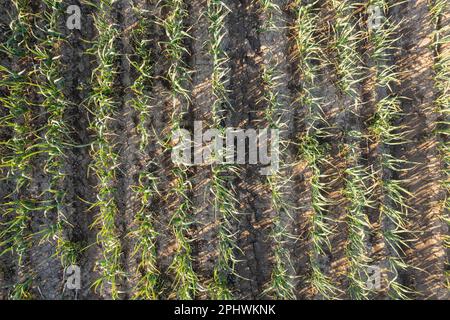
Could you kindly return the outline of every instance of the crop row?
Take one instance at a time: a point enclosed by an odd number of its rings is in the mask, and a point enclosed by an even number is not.
[[[97,12],[94,18],[94,25],[98,34],[89,52],[97,59],[97,66],[92,75],[92,87],[88,104],[92,118],[88,127],[93,133],[93,139],[91,143],[91,156],[93,160],[90,165],[90,169],[97,177],[96,198],[91,207],[99,210],[92,226],[98,228],[97,241],[101,247],[102,257],[97,263],[99,278],[94,282],[93,287],[102,291],[109,287],[111,296],[114,300],[119,297],[120,289],[120,283],[123,273],[121,262],[122,249],[116,222],[119,213],[115,198],[116,192],[116,177],[119,160],[115,148],[113,123],[117,112],[117,97],[114,91],[117,71],[116,66],[118,55],[116,44],[118,33],[117,27],[114,23],[112,0],[102,0],[98,3]]]
[[[319,14],[313,1],[305,5],[300,1],[295,1],[292,7],[295,17],[293,28],[293,37],[294,41],[293,58],[297,66],[295,71],[300,77],[301,88],[298,93],[297,102],[300,106],[307,109],[305,134],[302,138],[300,145],[300,156],[307,162],[311,175],[309,182],[311,198],[310,202],[311,212],[308,239],[310,243],[309,254],[309,265],[310,271],[309,282],[315,293],[325,298],[332,298],[336,292],[336,288],[321,264],[321,260],[325,255],[327,249],[331,248],[330,237],[332,233],[331,221],[329,209],[331,202],[328,196],[329,186],[324,180],[325,176],[321,172],[327,160],[327,146],[322,144],[320,140],[328,135],[328,125],[323,116],[322,102],[317,93],[319,77],[321,72],[320,66],[323,61],[323,53],[321,49],[318,26],[319,20]]]
[[[2,178],[11,183],[13,187],[10,194],[6,195],[1,207],[2,217],[2,228],[0,235],[2,251],[1,255],[10,253],[14,259],[17,270],[16,282],[10,292],[10,298],[15,299],[26,299],[31,298],[32,275],[28,271],[28,250],[32,245],[32,236],[29,225],[32,214],[39,209],[38,204],[26,191],[30,185],[32,169],[32,162],[41,151],[37,146],[37,133],[32,129],[33,114],[32,110],[34,106],[31,96],[31,91],[35,88],[33,80],[32,69],[30,63],[34,57],[32,49],[35,41],[32,31],[34,18],[27,1],[16,0],[12,2],[16,14],[10,25],[9,37],[1,49],[6,53],[11,63],[11,67],[1,66],[2,75],[1,85],[7,89],[7,96],[1,98],[1,103],[7,110],[7,115],[1,119],[1,124],[11,132],[11,136],[7,141],[2,141],[2,146],[6,148],[1,159],[1,167],[6,169],[6,174]]]
[[[393,92],[393,85],[399,84],[399,75],[392,62],[392,55],[397,39],[396,33],[399,27],[387,17],[390,7],[388,1],[378,0],[371,3],[379,8],[383,15],[383,23],[378,27],[368,31],[368,39],[372,46],[371,57],[376,67],[375,84],[378,94],[376,98],[375,114],[371,120],[369,131],[376,142],[379,146],[380,154],[378,159],[379,167],[375,173],[382,196],[379,208],[381,223],[384,227],[383,236],[386,248],[388,277],[387,282],[388,295],[394,298],[406,298],[411,293],[410,289],[401,284],[398,278],[400,270],[406,270],[408,266],[403,258],[407,244],[406,239],[410,232],[407,221],[408,207],[406,203],[406,197],[411,196],[405,188],[403,181],[396,177],[398,173],[407,169],[407,163],[403,160],[395,157],[390,150],[393,146],[400,145],[406,142],[404,135],[405,131],[403,127],[395,124],[401,113],[400,99]]]
[[[233,228],[233,222],[237,220],[236,200],[231,188],[229,188],[230,182],[227,177],[233,173],[235,168],[232,164],[212,164],[211,192],[213,196],[213,204],[214,216],[219,220],[218,231],[218,258],[214,272],[213,284],[210,290],[212,298],[219,299],[233,299],[233,294],[229,284],[229,278],[236,275],[235,266],[237,262],[236,253],[238,249]],[[211,77],[211,88],[214,98],[212,109],[213,127],[219,131],[223,140],[224,130],[222,124],[225,113],[229,106],[229,102],[227,96],[227,79],[229,71],[227,55],[223,48],[223,39],[225,35],[225,20],[229,10],[225,4],[219,0],[210,0],[208,3],[207,14],[209,25],[208,29],[210,38],[208,45],[213,67]]]
[[[148,128],[150,121],[153,100],[150,94],[153,80],[153,67],[151,42],[148,35],[155,22],[154,18],[150,16],[148,11],[142,8],[134,8],[132,12],[136,14],[137,22],[131,34],[132,44],[134,50],[133,55],[129,59],[132,66],[138,75],[130,87],[133,96],[130,102],[131,107],[136,111],[138,120],[136,130],[139,137],[139,151],[141,158],[146,160],[139,175],[138,184],[132,188],[135,196],[139,201],[140,205],[135,213],[131,235],[135,240],[132,256],[139,260],[136,272],[137,283],[133,290],[133,299],[158,299],[160,292],[159,272],[157,262],[156,238],[158,234],[154,226],[155,222],[153,202],[160,193],[158,186],[158,176],[151,170],[155,165],[147,155],[151,141]]]

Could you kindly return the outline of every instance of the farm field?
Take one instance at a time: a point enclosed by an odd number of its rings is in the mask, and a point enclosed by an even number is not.
[[[83,0],[1,0],[0,5],[0,299],[372,299],[450,299],[449,235],[450,113],[450,1],[444,0]],[[222,161],[222,144],[232,128],[250,135],[244,144],[226,139],[226,161]],[[183,149],[185,134],[192,135],[193,143]],[[181,164],[176,153],[186,155]]]

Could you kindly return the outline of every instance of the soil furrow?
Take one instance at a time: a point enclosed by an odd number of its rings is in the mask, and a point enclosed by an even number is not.
[[[237,266],[237,273],[243,277],[238,278],[236,284],[240,298],[261,298],[261,294],[270,279],[272,254],[270,237],[272,213],[270,209],[270,200],[269,191],[264,184],[264,177],[260,175],[258,166],[244,165],[240,167],[239,178],[236,182],[236,193],[239,204],[238,209],[240,217],[238,240],[238,245],[242,252],[237,259],[242,260]],[[230,5],[231,12],[229,16],[228,27],[230,38],[228,55],[230,59],[231,72],[230,87],[230,102],[233,108],[228,117],[227,126],[243,129],[255,128],[256,129],[266,127],[262,121],[264,117],[264,106],[256,104],[262,95],[261,86],[261,45],[260,41],[261,23],[258,11],[259,6],[255,2],[245,0]]]
[[[448,292],[445,286],[444,272],[445,252],[443,246],[442,222],[439,218],[439,210],[444,194],[439,182],[442,179],[436,139],[434,132],[436,126],[437,114],[433,112],[433,103],[436,93],[433,87],[433,55],[430,45],[432,38],[432,26],[426,0],[409,1],[398,7],[395,13],[397,20],[404,19],[401,30],[402,37],[399,41],[400,50],[395,58],[401,72],[401,84],[398,89],[399,95],[403,97],[402,102],[402,108],[404,115],[399,123],[409,129],[406,137],[409,143],[395,149],[396,154],[411,162],[408,170],[399,176],[406,181],[406,187],[411,194],[408,199],[410,228],[414,236],[411,240],[410,247],[406,252],[407,259],[414,268],[407,274],[400,275],[413,289],[418,291],[417,297],[424,299],[443,299],[448,298]]]

